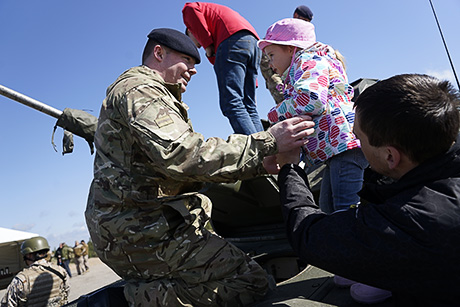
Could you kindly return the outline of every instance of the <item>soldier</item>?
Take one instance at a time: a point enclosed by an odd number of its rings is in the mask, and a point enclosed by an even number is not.
[[[89,269],[88,263],[89,257],[89,248],[87,243],[83,240],[81,240],[81,244],[83,245],[84,249],[82,256],[83,256],[83,264],[85,271],[88,271]]]
[[[84,263],[83,254],[85,250],[84,246],[79,242],[75,240],[75,244],[73,249],[75,257],[74,259],[77,270],[78,275],[81,275],[86,272],[85,271]]]
[[[67,272],[61,267],[48,262],[46,258],[50,249],[47,240],[39,236],[24,241],[21,246],[21,253],[27,267],[18,273],[11,282],[0,304],[1,307],[20,306],[61,306],[67,303],[70,288],[68,284]]]
[[[203,186],[203,182],[232,182],[268,173],[263,166],[263,159],[273,159],[275,154],[298,147],[305,143],[303,139],[312,132],[313,123],[305,117],[289,119],[273,126],[269,130],[249,135],[231,135],[226,142],[219,138],[204,139],[202,135],[194,131],[187,113],[188,108],[182,101],[182,95],[196,71],[195,64],[200,63],[200,55],[192,40],[183,33],[172,29],[163,28],[151,30],[142,58],[143,65],[126,70],[109,88],[101,109],[95,139],[96,153],[94,165],[94,174],[85,214],[94,247],[100,259],[126,280],[124,294],[131,306],[238,306],[250,303],[264,296],[268,290],[268,276],[262,268],[242,251],[205,228],[211,212],[211,200],[198,192]],[[275,167],[269,171],[275,172],[279,169]]]
[[[62,244],[61,258],[62,260],[62,265],[65,269],[71,279],[72,276],[70,268],[70,262],[74,257],[74,253],[72,248],[68,246],[64,241]]]

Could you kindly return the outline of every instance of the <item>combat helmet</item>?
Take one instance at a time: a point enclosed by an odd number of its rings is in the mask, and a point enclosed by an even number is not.
[[[50,249],[49,245],[47,241],[44,237],[38,236],[26,240],[22,243],[21,248],[21,254],[24,256],[29,253],[33,253],[44,250],[49,251]]]

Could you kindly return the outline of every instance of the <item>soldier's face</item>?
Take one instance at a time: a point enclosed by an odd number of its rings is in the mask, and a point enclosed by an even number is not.
[[[192,76],[196,74],[195,63],[196,62],[194,58],[185,54],[177,52],[173,50],[169,50],[165,54],[164,63],[166,68],[165,69],[163,75],[165,82],[172,83],[177,83],[181,84],[182,93],[186,91],[186,88]]]

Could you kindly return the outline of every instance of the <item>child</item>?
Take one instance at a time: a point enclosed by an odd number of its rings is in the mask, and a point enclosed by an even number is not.
[[[342,55],[326,44],[317,42],[313,24],[299,19],[288,18],[279,21],[270,26],[264,39],[258,42],[258,46],[268,55],[272,69],[282,76],[284,88],[284,100],[269,112],[268,117],[271,124],[301,114],[310,115],[315,123],[315,133],[308,138],[308,143],[305,148],[307,166],[317,165],[325,162],[326,166],[324,170],[320,191],[319,205],[322,210],[328,213],[349,208],[352,205],[360,203],[358,193],[362,186],[364,169],[368,164],[360,148],[360,143],[353,132],[354,112],[352,100],[353,89],[348,82],[344,67]],[[370,303],[380,302],[391,296],[391,292],[381,289],[357,283],[352,293],[355,300]],[[336,275],[333,280],[337,286],[349,286],[355,282]]]
[[[271,124],[301,114],[310,115],[315,123],[315,133],[310,136],[305,147],[305,163],[309,166],[326,163],[321,185],[319,206],[322,210],[329,213],[339,210],[346,209],[359,202],[358,192],[362,186],[364,168],[368,165],[360,148],[360,142],[353,133],[354,110],[352,101],[353,93],[353,87],[349,85],[343,65],[335,51],[330,46],[316,41],[315,33],[313,24],[299,19],[287,18],[279,21],[270,26],[264,39],[259,41],[258,45],[268,56],[270,60],[270,66],[284,79],[284,100],[269,112],[268,117]]]

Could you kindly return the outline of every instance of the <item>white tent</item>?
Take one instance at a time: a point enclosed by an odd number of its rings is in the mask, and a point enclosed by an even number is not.
[[[18,272],[24,268],[24,264],[20,252],[20,247],[23,241],[29,238],[33,237],[38,236],[38,234],[30,233],[16,230],[8,229],[0,227],[0,289],[6,288],[12,279]]]

